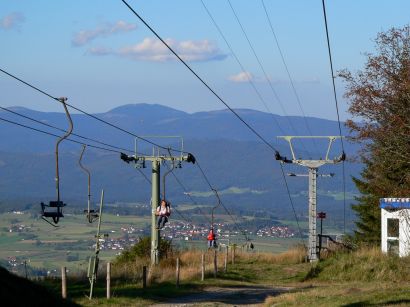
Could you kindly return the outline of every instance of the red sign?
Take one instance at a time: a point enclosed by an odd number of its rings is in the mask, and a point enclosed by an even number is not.
[[[326,213],[324,212],[320,212],[318,213],[317,214],[317,218],[324,219],[326,218]]]

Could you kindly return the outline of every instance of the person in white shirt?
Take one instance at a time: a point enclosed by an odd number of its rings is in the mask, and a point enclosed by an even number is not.
[[[157,207],[156,211],[156,215],[159,216],[158,221],[157,228],[159,229],[163,228],[168,221],[168,217],[170,216],[170,203],[165,200],[161,200],[161,204]],[[161,225],[162,222],[162,227]]]

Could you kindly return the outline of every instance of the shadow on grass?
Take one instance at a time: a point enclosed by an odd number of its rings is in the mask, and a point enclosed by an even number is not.
[[[319,265],[315,265],[314,267],[313,265],[307,273],[302,280],[303,282],[318,277],[321,271],[322,271],[322,267]]]
[[[61,284],[58,292],[54,291],[48,287],[46,287],[41,283],[35,282],[15,275],[0,267],[0,291],[1,305],[6,306],[79,306],[70,300],[65,300],[61,298]]]
[[[181,284],[177,289],[175,283],[165,282],[151,285],[145,289],[143,289],[141,283],[129,281],[125,282],[121,280],[111,279],[111,297],[137,298],[146,299],[158,300],[175,297],[193,292],[198,291],[203,287],[200,284],[188,283]],[[67,279],[67,291],[69,299],[77,299],[87,297],[89,296],[90,286],[88,279]],[[94,284],[93,298],[106,298],[106,285],[105,280],[99,280]],[[43,285],[54,292],[61,291],[61,281],[58,279],[50,279],[42,282]]]
[[[370,306],[383,306],[400,305],[407,304],[405,305],[410,305],[410,299],[399,299],[395,300],[391,300],[383,302],[375,303],[371,303],[367,301],[363,301],[347,304],[341,306],[345,307],[351,307]]]

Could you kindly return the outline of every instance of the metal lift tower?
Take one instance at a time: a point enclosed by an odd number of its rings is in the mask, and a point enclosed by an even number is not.
[[[278,151],[275,156],[275,158],[283,163],[292,163],[307,167],[309,170],[309,207],[308,211],[309,221],[309,233],[308,256],[310,262],[314,262],[318,260],[317,251],[317,236],[316,229],[317,207],[317,186],[318,168],[326,164],[336,164],[345,160],[345,153],[343,152],[339,158],[329,159],[329,154],[334,140],[342,138],[339,136],[280,136],[277,138],[284,138],[289,144],[292,156],[291,160],[281,156]],[[297,159],[295,153],[292,142],[293,139],[328,139],[328,145],[325,157],[325,159],[314,160],[310,159]]]
[[[138,153],[137,139],[135,145],[135,155],[131,156],[121,153],[121,159],[127,163],[134,162],[136,168],[145,168],[145,161],[151,161],[152,167],[152,193],[151,204],[152,214],[151,219],[152,223],[151,228],[151,265],[155,265],[159,263],[159,259],[160,229],[157,228],[157,221],[156,210],[160,203],[160,170],[161,162],[170,161],[174,163],[188,162],[195,163],[195,158],[192,154],[188,153],[185,156],[183,149],[183,142],[181,137],[173,136],[142,136],[145,138],[180,138],[182,146],[181,145],[180,155],[174,156],[171,155],[171,150],[167,150],[169,154],[164,154],[160,152],[160,148],[154,146],[152,155],[146,155]]]

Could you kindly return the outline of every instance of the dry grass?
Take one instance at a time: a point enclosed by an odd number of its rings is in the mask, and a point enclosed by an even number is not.
[[[176,278],[176,259],[180,258],[180,280],[199,280],[201,276],[201,265],[202,253],[205,257],[205,274],[209,276],[213,274],[214,268],[214,252],[213,250],[206,252],[195,250],[191,250],[173,254],[162,260],[158,266],[150,267],[149,263],[149,259],[136,258],[134,262],[115,264],[112,267],[112,278],[116,278],[125,280],[134,281],[142,280],[142,267],[147,265],[148,271],[148,283],[159,283],[177,279]],[[224,270],[225,253],[223,252],[217,252],[217,261],[218,271]]]
[[[399,258],[399,257],[382,253],[378,247],[365,247],[353,252],[336,253],[330,256],[313,267],[307,277],[307,279],[329,280],[338,281],[385,281],[398,282],[410,280],[410,257]]]
[[[304,247],[299,244],[291,249],[282,253],[278,254],[266,253],[238,253],[238,260],[248,261],[252,260],[259,263],[282,264],[296,264],[300,263],[305,262],[306,255],[306,251]]]
[[[161,261],[159,265],[154,267],[149,267],[149,259],[136,258],[134,262],[130,262],[121,264],[114,264],[112,267],[112,278],[114,278],[136,282],[142,280],[142,267],[146,265],[149,269],[148,276],[148,283],[158,283],[175,280],[176,276],[176,259],[180,258],[180,280],[189,281],[200,280],[201,274],[201,258],[203,253],[205,257],[205,275],[209,277],[213,276],[214,268],[214,249],[206,252],[196,250],[191,250],[187,251],[179,252],[174,253]],[[254,253],[242,252],[236,249],[235,256],[236,262],[247,262],[271,264],[295,264],[304,262],[305,256],[305,251],[303,247],[299,246],[295,246],[294,248],[281,254],[261,253]],[[217,253],[217,261],[218,271],[221,272],[224,270],[225,257],[230,266],[232,259],[232,253],[230,250],[227,256],[226,251],[222,250]]]
[[[264,306],[353,306],[368,306],[372,305],[381,306],[409,306],[410,301],[409,292],[409,287],[406,285],[397,285],[386,282],[375,282],[373,283],[341,283],[316,286],[309,286],[301,287],[290,292],[273,297],[268,297],[265,301]]]

